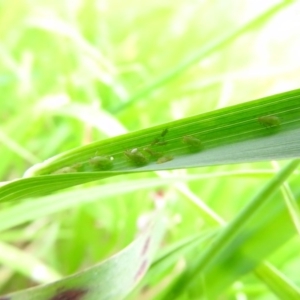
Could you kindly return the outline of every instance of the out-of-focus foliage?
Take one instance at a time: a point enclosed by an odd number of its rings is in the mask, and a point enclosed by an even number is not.
[[[72,1],[2,0],[0,4],[0,88],[1,92],[0,131],[0,179],[7,181],[20,177],[32,165],[66,150],[108,137],[152,126],[298,87],[300,41],[298,36],[300,5],[297,1],[216,1],[121,1],[82,0]],[[121,189],[101,202],[97,201],[82,204],[50,214],[41,213],[41,217],[22,223],[17,220],[22,217],[22,211],[12,217],[18,225],[1,231],[1,241],[43,262],[44,270],[23,270],[21,275],[18,263],[10,264],[5,252],[0,253],[0,286],[2,294],[50,281],[83,269],[121,250],[133,240],[136,233],[155,206],[168,202],[168,230],[164,243],[165,247],[199,233],[214,232],[220,225],[220,219],[231,221],[261,187],[272,177],[278,165],[267,163],[259,163],[166,172],[160,176],[208,175],[209,179],[169,185],[159,188],[136,188],[134,193],[123,194]],[[155,299],[186,266],[183,250],[175,259],[177,263],[150,273],[143,286],[132,295],[132,299]],[[299,241],[298,236],[285,244],[268,259],[289,279],[299,285]],[[272,292],[256,277],[248,275],[221,295],[228,300],[242,294],[247,299],[274,299]],[[283,194],[275,194],[273,201],[283,201],[290,197],[296,201],[300,194],[296,178],[292,177]],[[127,180],[134,186],[137,179],[154,180],[157,175],[152,173],[107,178],[102,184]],[[198,289],[193,287],[178,299],[194,299]],[[8,204],[3,204],[1,210],[11,209]]]

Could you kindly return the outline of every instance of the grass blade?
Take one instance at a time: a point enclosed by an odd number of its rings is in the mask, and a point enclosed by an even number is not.
[[[0,201],[10,201],[43,194],[87,182],[121,174],[140,172],[197,167],[202,166],[224,164],[259,161],[277,159],[287,159],[299,157],[300,149],[300,89],[226,108],[189,118],[183,119],[159,126],[101,141],[63,153],[29,169],[26,175],[34,178],[25,178],[6,184],[0,188]],[[155,155],[144,153],[146,165],[142,166],[135,165],[123,154],[130,149],[137,149],[142,152],[146,148],[150,148],[154,151],[162,153],[163,157],[170,158],[166,162],[158,164]],[[101,153],[101,157],[113,157],[113,165],[110,171],[96,170],[90,162],[96,153]],[[186,137],[193,137],[200,141],[202,147],[196,148],[185,141]],[[259,118],[273,116],[278,119],[278,124],[263,123]],[[162,139],[161,135],[167,127],[168,131],[163,138],[165,145],[152,144],[158,139]],[[76,173],[62,174],[53,174],[65,168],[70,169]]]
[[[14,293],[4,296],[4,299],[19,300],[61,299],[79,299],[84,296],[84,299],[91,300],[104,300],[123,299],[133,288],[144,275],[149,266],[156,251],[161,241],[165,229],[160,213],[157,213],[151,224],[148,225],[136,240],[122,251],[105,261],[82,272],[65,278],[59,281],[46,285]]]
[[[250,270],[265,256],[278,247],[285,241],[292,236],[293,233],[291,225],[288,221],[289,217],[287,213],[284,209],[283,203],[270,203],[270,197],[280,186],[296,168],[299,164],[300,160],[295,160],[290,163],[261,190],[255,197],[241,212],[238,216],[223,229],[220,232],[209,246],[198,257],[184,273],[180,276],[164,299],[171,299],[176,295],[180,294],[187,286],[192,284],[193,280],[199,279],[198,273],[205,277],[205,285],[208,289],[207,293],[212,297],[216,296],[220,290],[222,285],[227,285],[235,279],[238,272],[241,276],[246,270]],[[216,280],[225,268],[227,273],[226,278]],[[267,218],[262,219],[268,211]],[[237,257],[245,256],[243,260]],[[262,239],[266,242],[261,244]],[[229,271],[232,271],[231,276]]]

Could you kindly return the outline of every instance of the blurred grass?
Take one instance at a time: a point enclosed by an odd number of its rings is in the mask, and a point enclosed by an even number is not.
[[[298,1],[241,1],[153,1],[145,3],[136,0],[124,1],[104,1],[86,0],[70,1],[2,0],[0,4],[0,85],[1,91],[0,132],[1,182],[20,177],[33,164],[66,150],[111,136],[148,127],[222,107],[299,87],[298,77],[300,65],[298,59],[300,44],[298,33],[300,5]],[[202,201],[213,211],[228,221],[234,218],[250,197],[275,171],[269,162],[231,166],[213,167],[169,172],[181,176],[200,173],[209,175],[222,172],[229,176],[188,183],[188,193],[182,194],[173,184],[161,188],[137,189],[134,193],[113,195],[104,201],[91,203],[41,217],[1,232],[2,240],[35,257],[57,273],[64,275],[77,271],[117,252],[132,240],[138,227],[157,203],[168,202],[168,220],[169,228],[165,244],[171,244],[198,232],[215,229],[217,225],[196,209],[195,201]],[[292,281],[299,285],[299,239],[294,239],[277,251],[269,260]],[[17,267],[11,270],[3,260],[0,272],[1,294],[31,286],[41,281],[19,274]],[[226,299],[235,299],[240,292],[250,299],[276,299],[256,277],[243,279],[242,291],[234,285],[222,295]],[[145,293],[155,292],[156,285],[173,273],[168,269],[160,274],[155,282],[136,293],[135,299],[146,299]],[[289,182],[292,198],[299,199],[300,194],[297,181],[294,176]],[[137,179],[154,179],[155,175],[151,173],[125,176],[134,185]],[[234,32],[239,32],[230,41],[215,48],[208,46]],[[258,19],[267,12],[268,18],[243,31],[245,24]],[[154,85],[173,70],[180,70],[173,79]],[[103,181],[107,183],[126,180],[124,176]],[[202,57],[189,64],[183,63],[200,53]],[[273,201],[284,201],[285,196],[277,195]],[[235,172],[244,172],[245,176],[234,177]],[[9,204],[1,204],[1,210],[9,209]]]

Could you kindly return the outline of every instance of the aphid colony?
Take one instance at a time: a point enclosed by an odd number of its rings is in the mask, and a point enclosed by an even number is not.
[[[142,148],[134,148],[129,150],[125,150],[123,153],[126,158],[128,162],[138,167],[146,165],[151,161],[154,161],[158,164],[166,163],[174,159],[173,155],[169,154],[165,154],[165,146],[169,143],[165,139],[165,137],[169,131],[168,128],[165,128],[158,137],[154,138],[152,142],[149,145]],[[96,153],[94,157],[90,158],[87,164],[76,164],[72,166],[62,168],[52,173],[53,174],[60,174],[73,173],[78,172],[80,168],[85,171],[103,171],[111,169],[113,166],[113,162],[114,158],[110,156],[102,156]],[[199,151],[202,145],[199,139],[191,135],[187,135],[182,138],[182,142],[187,145],[190,151],[194,152]]]
[[[126,158],[128,162],[138,167],[146,165],[150,162],[154,160],[157,164],[165,163],[174,159],[174,157],[170,154],[164,154],[165,146],[168,145],[168,141],[165,140],[165,137],[170,130],[166,127],[157,138],[156,136],[149,145],[142,148],[134,148],[129,150],[125,150],[123,153]],[[99,170],[103,171],[111,169],[113,166],[113,162],[114,158],[110,156],[102,156],[97,154],[90,159],[88,163],[93,172]],[[203,145],[200,139],[192,135],[186,135],[182,137],[182,143],[186,145],[190,152],[197,152],[202,150]],[[257,118],[258,123],[266,128],[277,128],[281,125],[281,121],[277,116],[273,115],[269,115],[263,116]],[[79,163],[72,166],[62,168],[52,173],[53,174],[59,174],[74,173],[79,171],[83,164]]]
[[[131,163],[137,166],[142,166],[148,164],[150,160],[155,160],[157,164],[165,163],[174,159],[173,155],[168,154],[164,154],[164,147],[169,143],[165,139],[166,134],[169,132],[168,127],[162,131],[160,135],[153,140],[150,145],[141,149],[136,148],[129,150],[124,151],[124,154]],[[202,144],[200,140],[192,135],[182,137],[182,141],[188,148],[192,152],[196,152],[201,150]]]
[[[154,160],[159,164],[172,160],[174,156],[166,155],[161,151],[153,148],[157,147],[155,146],[161,147],[167,145],[167,141],[165,141],[165,136],[168,132],[167,128],[161,132],[160,136],[154,139],[149,146],[145,147],[141,149],[136,148],[124,151],[123,153],[127,160],[132,164],[136,166],[143,166],[149,163],[149,161]],[[75,173],[79,171],[82,167],[84,171],[103,171],[111,169],[113,166],[113,162],[114,158],[111,156],[102,156],[97,153],[94,157],[90,158],[87,164],[78,164],[62,168],[52,173],[53,174],[60,174]]]
[[[161,134],[152,141],[149,146],[147,146],[141,149],[136,148],[129,150],[124,151],[124,154],[127,158],[129,162],[137,166],[142,166],[147,164],[152,160],[156,160],[156,163],[159,164],[172,160],[174,158],[170,155],[164,155],[162,146],[166,146],[168,143],[165,139],[165,137],[169,130],[166,127],[161,133]],[[159,147],[159,149],[156,148]]]

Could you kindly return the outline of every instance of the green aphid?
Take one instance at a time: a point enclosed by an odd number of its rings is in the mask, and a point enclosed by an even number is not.
[[[163,146],[168,144],[168,142],[163,139],[159,138],[155,138],[151,143],[151,146]]]
[[[154,150],[149,147],[145,147],[144,149],[143,147],[143,151],[147,153],[152,157],[154,158],[158,158],[164,155],[163,154],[162,152],[158,152]]]
[[[164,139],[165,135],[168,133],[169,129],[167,128],[166,128],[161,132],[160,137],[155,138],[151,143],[152,146],[156,145],[157,146],[162,146],[167,145],[167,143]]]
[[[188,145],[189,149],[193,151],[196,151],[201,149],[202,145],[201,140],[193,136],[189,135],[182,137],[182,142],[187,145]]]
[[[113,159],[112,157],[104,156],[99,156],[97,155],[90,159],[89,163],[95,168],[101,169],[103,170],[107,170],[111,168],[112,168],[113,164]]]
[[[166,128],[162,131],[161,136],[162,137],[164,137],[168,132],[169,131],[168,128]]]
[[[155,145],[159,146],[163,146],[168,144],[168,142],[163,140],[164,141],[158,141]]]
[[[161,157],[155,162],[158,164],[164,163],[170,161],[174,159],[175,158],[171,155],[166,155]]]
[[[62,168],[50,174],[61,174],[76,173],[77,171],[78,170],[74,167],[66,167]]]
[[[147,164],[148,163],[148,159],[147,158],[141,151],[136,148],[133,149],[124,151],[124,155],[128,158],[130,162],[137,166],[142,166]]]
[[[276,116],[272,115],[267,115],[269,116],[262,116],[257,118],[258,122],[263,126],[267,128],[274,127],[278,127],[282,124],[281,123],[280,119]]]

